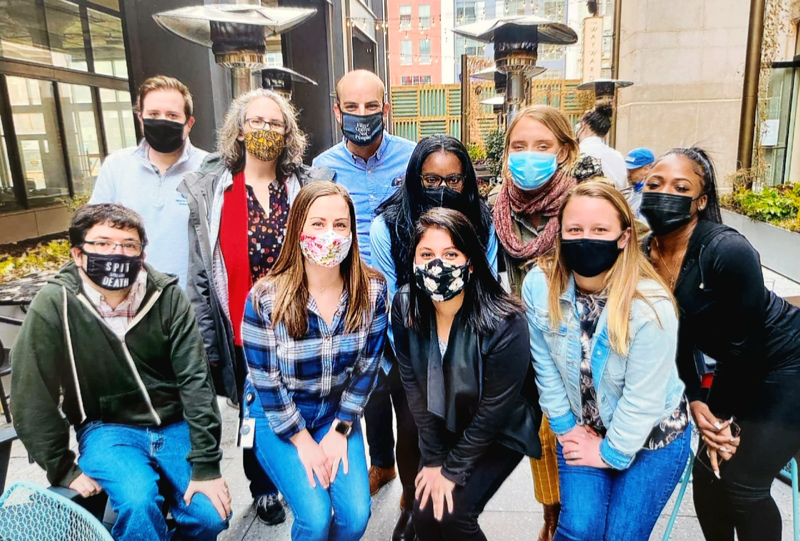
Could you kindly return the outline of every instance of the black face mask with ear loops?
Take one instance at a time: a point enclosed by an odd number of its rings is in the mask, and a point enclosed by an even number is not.
[[[696,198],[660,192],[643,192],[640,211],[647,221],[654,235],[658,237],[669,234],[690,222],[692,218],[691,207],[692,203],[704,195],[702,194]]]
[[[561,254],[567,267],[582,277],[591,278],[611,269],[619,257],[621,250],[618,245],[621,236],[614,240],[592,239],[585,238],[568,240],[561,238]]]

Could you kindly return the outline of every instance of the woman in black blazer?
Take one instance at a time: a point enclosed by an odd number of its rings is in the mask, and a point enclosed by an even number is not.
[[[393,301],[392,320],[398,366],[420,437],[421,469],[416,479],[414,518],[418,540],[486,540],[477,522],[480,512],[525,455],[538,458],[540,451],[538,433],[540,414],[530,352],[527,323],[521,303],[504,292],[491,271],[475,228],[462,213],[439,207],[424,214],[419,221],[411,247],[411,282],[399,290]]]
[[[721,223],[713,163],[702,148],[674,148],[658,159],[645,180],[641,209],[654,234],[645,241],[645,248],[659,274],[670,284],[680,309],[677,363],[693,415],[704,442],[694,466],[694,504],[706,540],[733,541],[735,532],[740,541],[781,539],[781,516],[769,490],[780,469],[800,450],[800,311],[765,288],[758,253],[742,235]],[[696,350],[716,360],[715,373],[708,397],[702,395],[695,357]]]

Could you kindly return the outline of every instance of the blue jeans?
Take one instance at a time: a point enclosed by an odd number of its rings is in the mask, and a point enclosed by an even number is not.
[[[563,457],[561,444],[557,444],[557,453],[562,506],[554,541],[591,541],[596,540],[631,541],[648,540],[660,514],[684,471],[690,453],[691,431],[690,425],[679,438],[660,450],[640,450],[629,468],[624,471],[569,465]]]
[[[166,540],[171,538],[162,511],[164,497],[159,492],[159,483],[168,497],[172,514],[178,525],[176,534],[187,539],[212,540],[229,525],[223,521],[209,499],[203,494],[195,494],[189,506],[184,503],[183,497],[191,478],[191,466],[186,458],[191,449],[188,426],[185,421],[154,428],[145,428],[95,421],[78,430],[79,452],[79,465],[84,473],[95,480],[108,495],[111,505],[119,515],[111,532],[116,540]]]
[[[270,427],[257,399],[257,406],[250,411],[256,420],[255,447],[256,456],[285,499],[293,513],[292,539],[296,541],[357,541],[363,537],[370,515],[371,502],[364,444],[359,422],[355,423],[348,439],[348,453],[349,469],[346,475],[341,464],[335,480],[326,490],[318,482],[315,488],[311,487],[295,446],[291,442],[278,437]],[[331,421],[307,430],[318,443],[330,429]]]

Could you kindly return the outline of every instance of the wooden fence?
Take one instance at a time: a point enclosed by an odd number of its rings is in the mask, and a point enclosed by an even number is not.
[[[460,138],[461,120],[461,84],[441,85],[396,86],[391,89],[392,119],[393,133],[413,141],[438,133],[446,133]],[[584,111],[591,106],[594,98],[574,88],[581,82],[576,80],[546,79],[534,79],[531,85],[531,103],[546,104],[560,109],[567,117],[573,126]],[[478,108],[477,126],[481,140],[489,133],[498,128],[498,117],[492,113],[492,106],[483,105]],[[478,102],[494,95],[493,84],[471,85],[476,94],[474,98]]]

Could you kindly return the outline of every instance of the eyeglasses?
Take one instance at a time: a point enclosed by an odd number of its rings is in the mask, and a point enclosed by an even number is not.
[[[462,174],[455,174],[444,177],[434,174],[423,174],[422,179],[423,185],[428,188],[437,188],[445,185],[452,189],[462,188],[465,176]]]
[[[114,253],[117,247],[122,247],[123,254],[130,256],[137,256],[141,254],[143,249],[143,244],[135,241],[128,241],[120,243],[102,240],[96,241],[84,241],[83,245],[89,245],[93,247],[95,253],[107,255]]]
[[[272,120],[268,121],[257,117],[245,119],[245,123],[253,130],[261,130],[267,128],[271,131],[282,132],[286,129],[286,123],[278,120]]]

